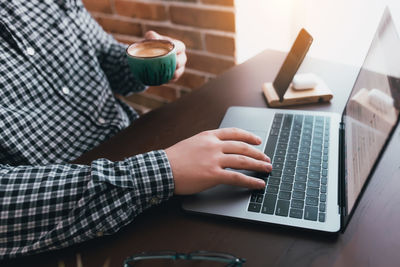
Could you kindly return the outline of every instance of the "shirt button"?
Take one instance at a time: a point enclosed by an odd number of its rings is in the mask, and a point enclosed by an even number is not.
[[[62,92],[66,95],[68,95],[70,92],[69,88],[67,87],[62,87]]]
[[[31,47],[29,47],[26,49],[26,53],[31,56],[33,56],[35,54],[35,50]]]
[[[103,231],[99,230],[101,231],[99,231],[96,233],[97,237],[99,237],[103,236],[104,232],[103,234]]]
[[[101,124],[105,124],[106,121],[101,117],[99,119],[98,117],[98,122]]]
[[[153,205],[158,204],[159,203],[159,199],[156,197],[152,197],[150,200],[150,204]]]

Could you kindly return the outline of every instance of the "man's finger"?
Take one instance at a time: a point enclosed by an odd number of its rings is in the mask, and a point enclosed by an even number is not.
[[[171,81],[174,82],[178,80],[182,75],[185,69],[185,67],[181,67],[181,68],[175,70],[175,72]]]
[[[250,170],[260,172],[271,172],[272,170],[272,165],[269,163],[261,160],[257,160],[253,158],[242,155],[231,154],[227,154],[223,156],[222,156],[220,160],[220,163],[221,167],[225,168],[229,168],[241,170]]]
[[[185,66],[187,61],[187,57],[185,53],[182,54],[178,55],[177,54],[176,61],[176,69],[178,69]]]
[[[254,159],[261,160],[269,162],[271,162],[270,158],[262,152],[250,145],[246,143],[237,141],[224,141],[222,144],[222,152],[226,154],[239,154],[254,158]]]
[[[219,139],[222,140],[233,140],[245,142],[247,143],[256,145],[261,144],[262,140],[257,136],[247,131],[237,128],[223,128],[219,129],[213,131]]]
[[[224,184],[237,186],[244,187],[251,189],[261,189],[265,188],[265,183],[263,180],[245,175],[241,173],[230,170],[224,170],[222,173],[222,183]]]
[[[177,55],[180,55],[185,52],[186,48],[185,44],[182,42],[178,40],[174,39],[167,38],[175,44],[176,52],[177,50]]]
[[[147,31],[144,36],[145,39],[157,39],[155,40],[163,39],[163,36],[159,34],[154,31]]]

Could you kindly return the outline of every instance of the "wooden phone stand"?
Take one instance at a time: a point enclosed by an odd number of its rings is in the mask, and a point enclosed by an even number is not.
[[[262,89],[267,101],[268,107],[281,107],[285,106],[305,104],[322,102],[329,101],[333,96],[332,92],[325,83],[321,80],[319,80],[317,85],[313,88],[304,90],[296,90],[292,88],[292,85],[290,85],[285,94],[282,102],[279,101],[279,97],[276,92],[271,82],[263,84]]]

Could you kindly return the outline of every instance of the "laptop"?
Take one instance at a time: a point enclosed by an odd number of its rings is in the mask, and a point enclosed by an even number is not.
[[[252,176],[266,180],[266,189],[254,191],[227,185],[221,185],[183,199],[182,208],[190,212],[224,216],[253,221],[269,223],[328,232],[337,232],[345,229],[366,187],[375,167],[399,122],[400,100],[400,40],[388,9],[386,8],[365,60],[361,68],[342,114],[306,111],[245,107],[229,107],[219,127],[237,127],[247,130],[261,137],[264,141],[257,148],[263,151],[272,159],[273,171],[269,174],[238,170]]]

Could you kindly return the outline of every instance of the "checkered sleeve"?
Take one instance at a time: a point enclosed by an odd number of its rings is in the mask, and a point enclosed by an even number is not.
[[[88,37],[88,39],[96,49],[96,53],[100,64],[106,75],[113,91],[116,93],[123,95],[127,95],[133,92],[139,92],[144,90],[147,88],[139,81],[132,74],[129,67],[126,56],[126,51],[127,45],[120,43],[115,40],[113,36],[105,32],[101,26],[92,17],[82,5],[78,14],[78,18],[75,20],[80,22],[80,26],[82,30]]]
[[[0,259],[10,258],[64,247],[96,237],[103,234],[112,234],[132,221],[134,217],[147,208],[169,198],[173,193],[174,185],[171,169],[166,155],[163,150],[160,150],[134,156],[119,162],[114,162],[104,159],[95,160],[89,165],[75,165],[71,164],[40,166],[20,166],[0,165]]]

